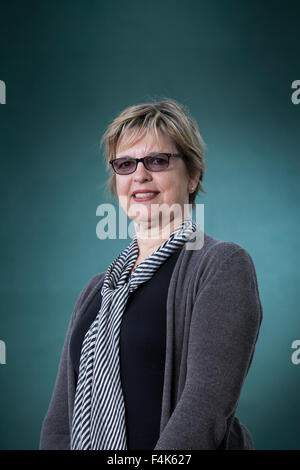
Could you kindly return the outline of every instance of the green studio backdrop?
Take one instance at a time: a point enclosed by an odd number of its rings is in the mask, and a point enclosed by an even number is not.
[[[266,1],[120,0],[104,1],[100,0],[0,0],[0,79],[5,85],[5,103],[0,104],[1,204],[1,310],[0,339],[5,347],[5,363],[0,364],[0,449],[37,449],[41,427],[52,393],[67,325],[79,292],[94,274],[106,270],[112,261],[129,243],[129,239],[101,240],[96,236],[97,206],[113,200],[104,189],[108,175],[98,143],[109,122],[127,106],[163,97],[173,98],[186,105],[197,121],[207,146],[204,186],[207,192],[198,197],[196,202],[204,204],[205,231],[214,238],[238,243],[251,254],[256,269],[264,316],[253,362],[241,394],[237,414],[252,434],[256,449],[300,449],[299,365],[292,362],[292,341],[300,340],[299,299],[299,140],[300,106],[292,101],[292,83],[300,77],[299,44],[299,1]]]

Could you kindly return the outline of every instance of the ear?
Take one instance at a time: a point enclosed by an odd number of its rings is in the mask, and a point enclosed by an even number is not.
[[[199,182],[201,172],[199,170],[194,173],[193,177],[191,177],[189,184],[190,192],[193,193],[196,189],[197,186]]]

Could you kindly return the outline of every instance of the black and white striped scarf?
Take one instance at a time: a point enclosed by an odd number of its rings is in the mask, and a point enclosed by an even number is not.
[[[83,342],[80,359],[79,373],[76,391],[72,423],[71,444],[71,450],[127,450],[126,434],[125,407],[120,378],[119,345],[120,327],[129,294],[133,292],[143,283],[149,280],[168,257],[186,242],[191,240],[197,226],[191,218],[186,218],[172,233],[168,239],[149,257],[137,266],[134,271],[130,274],[132,268],[138,256],[138,245],[136,236],[127,248],[121,252],[109,267],[106,273],[101,291],[102,297],[101,308],[86,334]]]

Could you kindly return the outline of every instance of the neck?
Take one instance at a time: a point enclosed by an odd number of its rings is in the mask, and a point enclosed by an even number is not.
[[[139,251],[138,260],[144,260],[157,250],[170,236],[173,231],[180,226],[184,219],[182,217],[178,218],[175,218],[169,223],[162,227],[161,224],[157,224],[139,223],[135,224],[135,228],[137,239]]]

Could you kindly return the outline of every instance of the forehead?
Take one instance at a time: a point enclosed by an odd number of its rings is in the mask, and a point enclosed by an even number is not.
[[[123,133],[117,144],[116,150],[116,154],[125,153],[123,152],[129,153],[129,151],[144,152],[153,151],[171,151],[176,149],[175,145],[172,139],[167,135],[158,129],[157,132],[158,136],[156,136],[154,132],[150,130],[146,130],[141,134],[134,137],[135,132],[127,130],[127,131]]]

